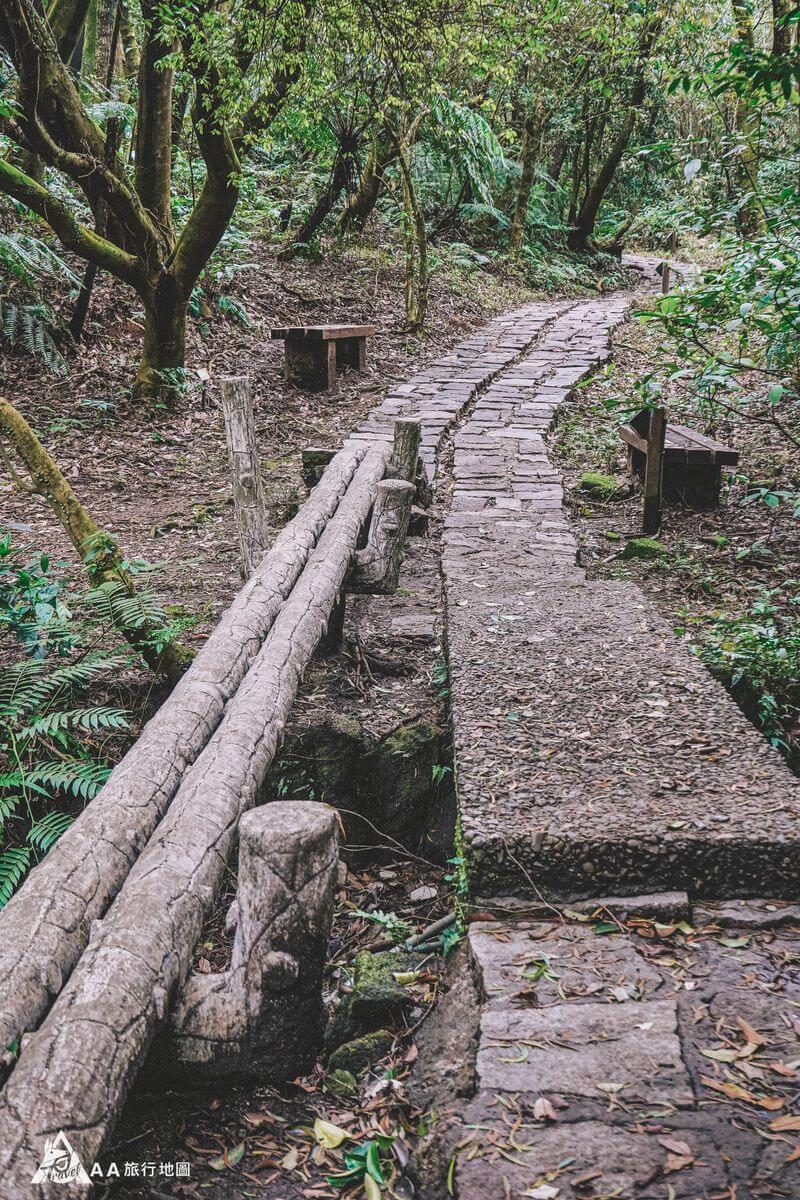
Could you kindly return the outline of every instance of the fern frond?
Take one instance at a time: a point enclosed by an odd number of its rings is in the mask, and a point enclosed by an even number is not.
[[[29,830],[27,836],[28,843],[45,853],[56,843],[61,836],[74,822],[74,818],[71,814],[55,811],[51,811],[33,824]]]
[[[16,814],[22,798],[19,794],[10,796],[0,796],[0,829],[10,819]]]
[[[65,792],[85,801],[92,800],[108,778],[111,768],[105,763],[72,757],[34,765],[25,775],[25,783],[44,784],[53,789]]]
[[[31,712],[59,694],[67,694],[78,688],[84,687],[95,677],[105,672],[121,668],[127,660],[127,655],[121,652],[109,654],[101,650],[90,653],[78,661],[51,668],[45,663],[26,661],[4,669],[0,676],[0,720],[18,719]]]
[[[90,732],[129,730],[129,715],[127,710],[105,706],[96,706],[82,709],[61,710],[45,714],[37,718],[19,732],[21,737],[52,736],[69,729],[80,729]]]
[[[0,854],[0,908],[6,904],[26,872],[30,866],[32,851],[31,847],[13,847]]]

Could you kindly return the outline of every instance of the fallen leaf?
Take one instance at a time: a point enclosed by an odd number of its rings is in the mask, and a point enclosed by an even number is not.
[[[675,1138],[667,1137],[662,1137],[658,1139],[661,1146],[679,1156],[684,1157],[694,1157],[691,1147],[684,1141]]]
[[[552,1104],[546,1097],[540,1096],[535,1102],[533,1111],[534,1118],[538,1120],[557,1120],[557,1114]]]
[[[798,1144],[785,1160],[786,1163],[790,1163],[796,1161],[800,1159],[800,1144]]]
[[[560,1193],[560,1189],[548,1184],[543,1184],[532,1187],[522,1194],[530,1200],[556,1200]]]
[[[767,1068],[782,1076],[789,1078],[795,1078],[797,1073],[794,1069],[781,1063],[768,1063]]]
[[[413,890],[409,895],[409,899],[414,902],[421,902],[436,899],[438,892],[436,888],[424,885]]]
[[[296,1170],[299,1162],[299,1153],[297,1148],[293,1146],[280,1161],[279,1165],[282,1170],[289,1172]]]
[[[245,1143],[241,1142],[230,1150],[224,1151],[222,1155],[209,1160],[208,1166],[215,1171],[221,1171],[227,1168],[236,1166],[243,1159],[245,1152]]]
[[[784,1098],[773,1096],[758,1097],[735,1084],[728,1082],[724,1083],[702,1075],[701,1082],[704,1086],[721,1093],[734,1100],[738,1100],[761,1107],[770,1111],[774,1111],[784,1106],[785,1102]]]
[[[753,1026],[739,1015],[737,1022],[745,1037],[747,1043],[758,1045],[763,1045],[767,1044],[767,1039],[756,1031]]]
[[[346,1131],[320,1118],[316,1118],[313,1128],[314,1135],[318,1144],[329,1150],[335,1149],[350,1136]]]
[[[668,1154],[664,1164],[663,1170],[665,1175],[679,1171],[691,1165],[694,1161],[694,1156],[684,1157],[672,1154]]]
[[[769,1123],[769,1129],[775,1132],[779,1132],[800,1130],[800,1115],[786,1115],[776,1118]]]
[[[704,1056],[717,1062],[732,1063],[738,1059],[740,1053],[735,1049],[731,1048],[717,1049],[708,1049],[700,1048],[700,1053]]]

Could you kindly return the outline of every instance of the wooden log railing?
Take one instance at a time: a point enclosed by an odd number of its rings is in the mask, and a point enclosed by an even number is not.
[[[23,992],[20,1004],[4,978],[0,983],[1,1010],[10,1039],[35,1025],[58,992],[39,1030],[24,1038],[20,1059],[0,1095],[0,1199],[52,1194],[49,1182],[29,1184],[48,1136],[63,1127],[83,1162],[93,1162],[157,1033],[165,1024],[176,996],[182,996],[172,1031],[172,1051],[179,1065],[196,1064],[204,1058],[197,1046],[203,1005],[192,1007],[193,982],[184,992],[194,947],[236,844],[240,820],[257,801],[304,672],[353,573],[356,549],[372,512],[373,523],[366,549],[383,547],[383,558],[393,572],[413,489],[407,483],[380,491],[391,458],[388,446],[336,455],[298,517],[280,535],[178,688],[183,698],[171,697],[73,829],[85,827],[60,860],[68,875],[60,876],[57,846],[0,917],[0,955],[7,952],[9,935],[29,938],[10,959],[11,974]],[[261,1017],[244,1016],[237,1006],[254,1004],[254,992],[230,977],[218,983],[229,1023],[218,1022],[215,1057],[235,1072],[243,1055],[264,1044],[281,1028],[273,997],[261,997]],[[283,946],[270,946],[273,983],[291,983]],[[48,933],[47,951],[37,945],[33,931],[47,925],[48,903],[63,919]],[[73,857],[83,847],[92,873],[82,884]],[[321,886],[311,907],[325,925],[325,886]],[[239,936],[238,967],[259,938]],[[396,492],[393,520],[376,498]],[[319,860],[331,864],[321,831]],[[114,797],[123,815],[115,822],[109,795]],[[92,848],[92,834],[99,829],[102,845]],[[306,1050],[314,1053],[314,1036],[308,1036]],[[166,708],[165,729],[157,725]],[[272,917],[262,914],[262,930]]]
[[[221,721],[225,708],[251,667],[272,624],[300,576],[313,549],[356,474],[363,452],[341,451],[299,514],[280,532],[252,578],[244,586],[183,677],[99,793],[39,865],[0,914],[0,1050],[16,1042],[26,1031],[36,1028],[88,942],[90,927],[107,909],[174,796],[180,782]]]

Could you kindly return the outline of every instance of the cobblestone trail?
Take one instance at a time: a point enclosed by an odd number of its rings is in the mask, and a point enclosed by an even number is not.
[[[442,565],[460,819],[471,887],[487,920],[472,925],[452,990],[422,1031],[415,1098],[439,1117],[422,1163],[425,1200],[753,1200],[800,1197],[800,906],[794,905],[800,877],[798,781],[633,583],[586,580],[563,506],[562,480],[548,459],[547,433],[568,390],[608,357],[610,331],[626,314],[629,296],[531,306],[501,318],[389,395],[354,438],[387,441],[397,415],[421,419],[425,465],[452,499],[445,523]],[[452,473],[441,448],[452,443]]]
[[[423,455],[431,475],[446,432],[455,428],[452,505],[445,524],[443,565],[457,778],[461,821],[473,890],[479,895],[587,896],[679,887],[712,896],[793,896],[800,876],[800,801],[796,779],[720,686],[678,640],[637,586],[628,582],[588,581],[577,562],[577,545],[563,510],[563,482],[548,460],[545,435],[570,388],[608,357],[610,332],[625,316],[631,299],[625,295],[573,303],[533,304],[499,319],[388,396],[354,438],[386,440],[396,416],[417,416],[423,424]]]

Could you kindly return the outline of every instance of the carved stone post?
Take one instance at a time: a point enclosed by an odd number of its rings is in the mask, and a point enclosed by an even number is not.
[[[353,568],[348,584],[349,591],[390,594],[396,590],[415,488],[413,483],[400,479],[383,479],[378,485],[367,545],[364,549],[356,551]]]
[[[168,1049],[173,1058],[167,1066],[183,1077],[249,1076],[268,1083],[284,1080],[312,1069],[322,1040],[325,1019],[320,986],[332,920],[338,860],[337,822],[333,809],[313,802],[274,802],[250,811],[241,819],[236,931],[230,969],[222,974],[193,974],[188,978],[171,1019]]]

